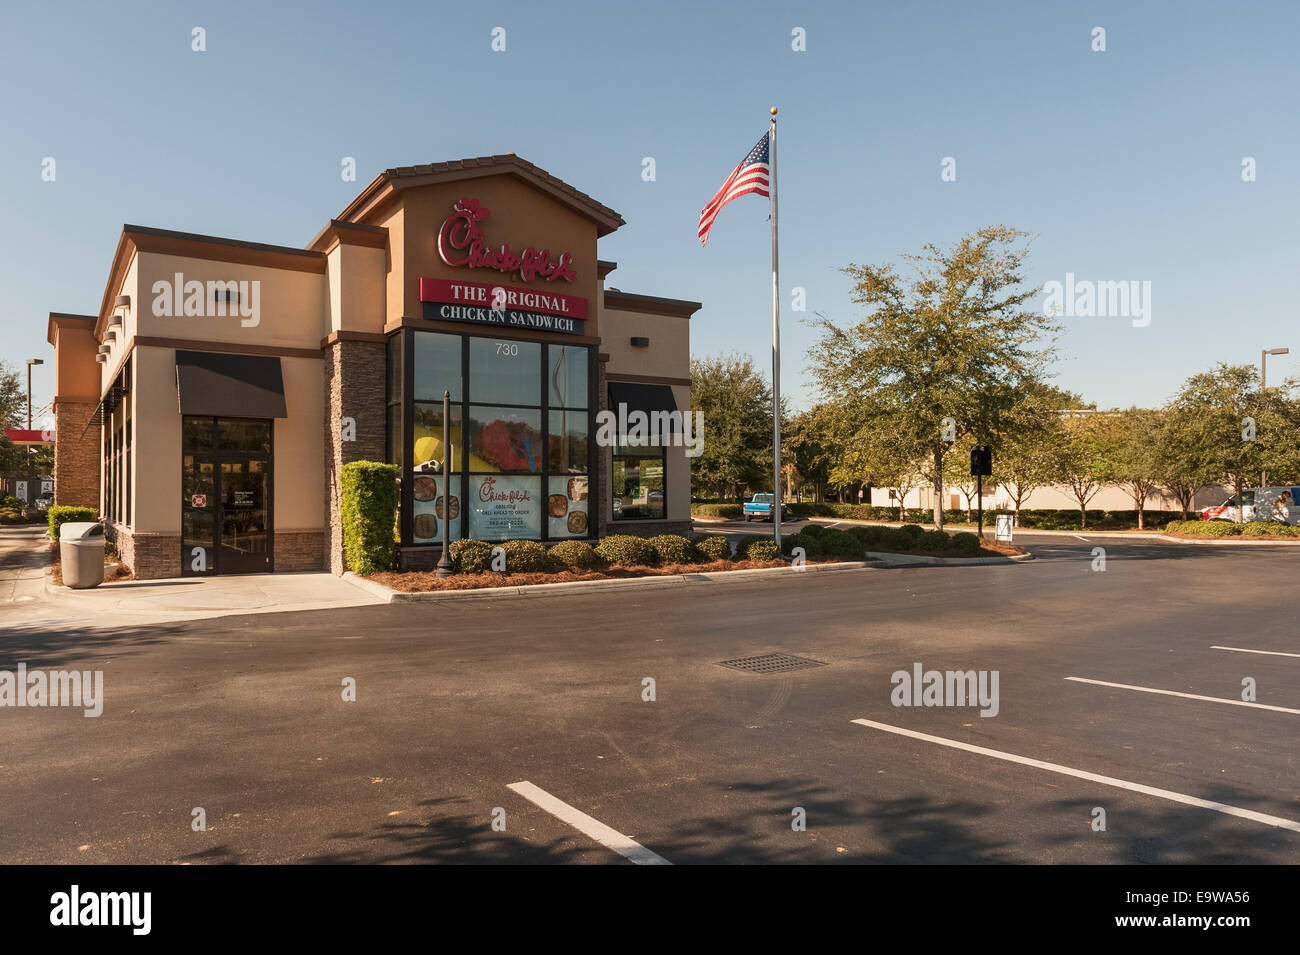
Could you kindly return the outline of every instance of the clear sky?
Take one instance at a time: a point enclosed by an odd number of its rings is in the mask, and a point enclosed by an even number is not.
[[[8,5],[0,34],[0,358],[20,367],[27,356],[47,359],[34,378],[37,405],[52,397],[52,350],[45,341],[48,311],[96,312],[123,222],[301,247],[383,168],[513,151],[619,211],[629,224],[601,242],[600,256],[620,262],[608,283],[623,290],[703,301],[691,328],[695,355],[744,350],[770,368],[770,266],[766,200],[745,196],[723,211],[704,250],[695,238],[699,210],[764,131],[769,106],[778,105],[784,381],[796,409],[813,400],[804,369],[814,311],[844,323],[857,315],[839,268],[851,262],[885,262],[928,241],[947,243],[986,224],[1005,223],[1034,233],[1028,279],[1151,282],[1150,325],[1113,317],[1065,317],[1056,382],[1105,407],[1162,402],[1186,376],[1217,361],[1256,362],[1262,347],[1290,346],[1295,354],[1271,360],[1269,378],[1295,373],[1300,352],[1292,294],[1300,170],[1296,114],[1300,5],[1289,3],[898,3],[650,2],[444,3],[98,2]],[[806,288],[807,312],[789,310],[794,286]],[[357,160],[357,183],[341,181],[341,160]],[[206,53],[190,50],[194,27],[206,30]],[[506,52],[491,51],[493,27],[506,30]],[[943,157],[956,159],[956,181],[941,181]],[[1243,157],[1255,159],[1257,181],[1242,181]],[[1094,27],[1106,29],[1106,52],[1092,51]],[[44,157],[55,158],[56,181],[41,181]],[[806,52],[792,51],[793,29],[806,30]],[[655,159],[655,181],[642,180],[643,158]]]

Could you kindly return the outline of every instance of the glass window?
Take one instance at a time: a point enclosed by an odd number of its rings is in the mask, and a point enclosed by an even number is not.
[[[387,434],[388,440],[388,453],[387,462],[400,464],[402,449],[401,436],[401,407],[398,403],[388,406]]]
[[[390,336],[387,343],[387,399],[389,403],[401,401],[401,375],[402,367],[401,332]]]
[[[217,419],[217,449],[228,451],[246,451],[269,452],[271,448],[271,422],[264,420]]]
[[[542,537],[542,519],[541,478],[497,475],[482,475],[470,477],[469,510],[470,514],[469,529],[470,537],[477,540],[536,539]]]
[[[541,412],[537,409],[521,409],[471,406],[469,428],[470,470],[484,472],[517,472],[540,473],[544,465],[545,447],[541,430]]]
[[[664,475],[665,471],[665,456],[661,453],[643,456],[628,455],[612,457],[612,516],[615,521],[624,520],[662,519],[666,516]]]
[[[195,450],[211,450],[214,442],[214,419],[205,417],[184,417],[183,422],[183,446],[186,451]]]
[[[413,456],[412,467],[418,469],[429,462],[436,462],[440,465],[443,457],[442,446],[443,433],[442,418],[443,407],[441,402],[433,403],[417,403],[413,405]],[[454,403],[450,409],[449,438],[451,445],[451,467],[453,471],[460,471],[464,469],[460,405]]]
[[[450,391],[451,401],[460,401],[462,397],[461,377],[462,367],[461,336],[417,331],[414,335],[414,399],[419,400],[441,400],[445,390]]]
[[[540,371],[541,343],[485,338],[470,338],[469,350],[470,400],[476,403],[540,406],[541,401]]]
[[[553,407],[588,408],[588,348],[577,346],[549,345],[548,350],[548,402]]]
[[[588,412],[561,411],[552,410],[549,414],[549,464],[548,469],[550,474],[586,474],[588,470]]]

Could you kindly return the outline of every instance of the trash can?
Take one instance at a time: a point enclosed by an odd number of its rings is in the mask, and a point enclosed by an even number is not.
[[[61,567],[64,584],[70,588],[79,589],[94,588],[104,581],[105,538],[103,524],[95,522],[70,522],[62,524],[59,531]]]

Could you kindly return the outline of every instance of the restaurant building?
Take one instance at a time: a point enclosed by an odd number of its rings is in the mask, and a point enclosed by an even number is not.
[[[519,157],[512,154],[386,170],[302,249],[124,225],[97,314],[51,313],[47,335],[56,352],[55,503],[98,507],[123,561],[140,578],[343,569],[340,511],[340,469],[351,460],[387,461],[399,465],[401,563],[407,569],[432,568],[439,555],[443,519],[452,539],[593,539],[612,533],[688,533],[690,526],[690,458],[673,426],[601,439],[596,416],[603,410],[686,415],[690,407],[689,322],[700,303],[622,292],[605,284],[616,264],[598,257],[598,240],[626,224],[615,211]],[[441,471],[444,391],[450,392],[450,471]]]

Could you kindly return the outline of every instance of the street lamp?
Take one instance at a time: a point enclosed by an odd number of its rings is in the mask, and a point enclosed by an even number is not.
[[[42,359],[31,358],[26,360],[27,370],[27,430],[32,430],[32,403],[31,370],[33,365],[41,365],[44,363]]]
[[[1266,359],[1268,355],[1284,355],[1289,353],[1289,348],[1283,347],[1282,348],[1266,349],[1261,351],[1261,396],[1266,389]],[[1261,487],[1267,486],[1266,471],[1261,469]],[[1244,520],[1244,506],[1242,509]]]

